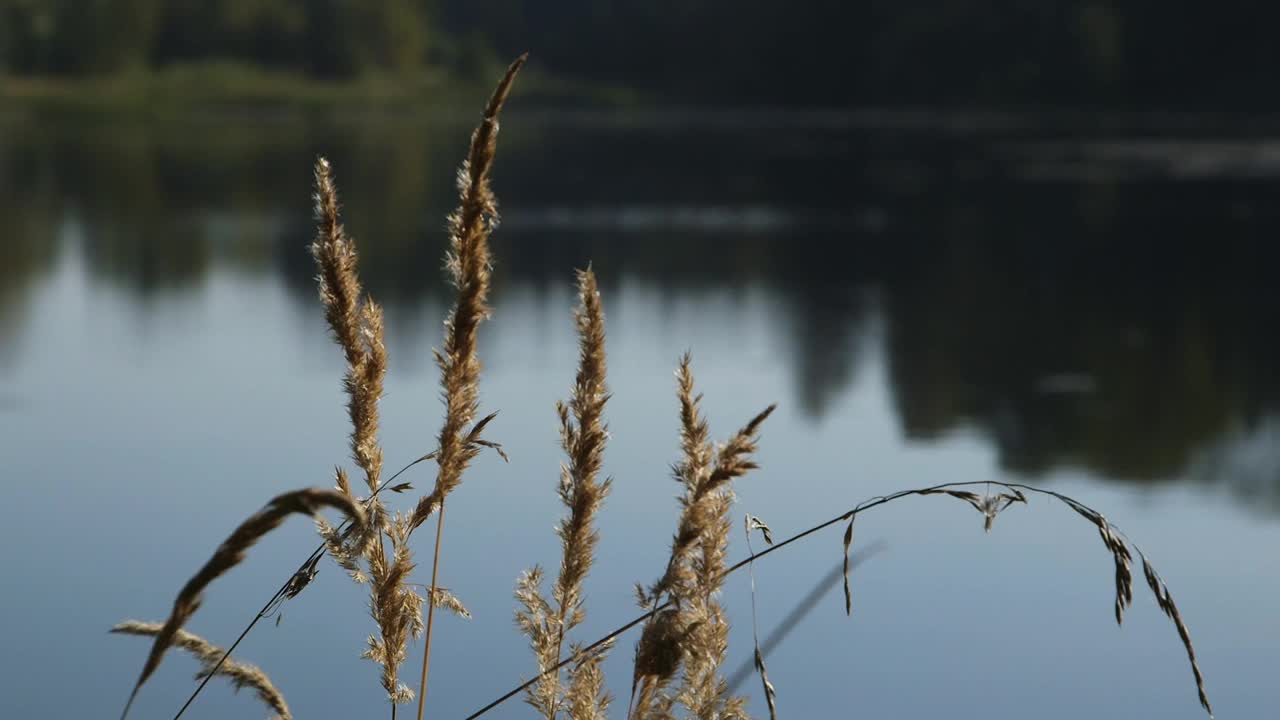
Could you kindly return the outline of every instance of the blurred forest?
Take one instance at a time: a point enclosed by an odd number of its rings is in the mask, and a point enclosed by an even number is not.
[[[530,49],[541,67],[556,77],[685,101],[826,106],[893,104],[962,105],[1061,105],[1133,108],[1252,110],[1276,108],[1275,94],[1264,91],[1280,57],[1280,46],[1271,37],[1280,9],[1257,2],[1236,3],[1231,12],[1210,4],[1145,0],[1044,0],[1035,3],[982,0],[922,0],[906,3],[883,0],[769,0],[556,0],[67,0],[0,0],[0,73],[15,77],[89,77],[224,61],[321,80],[348,80],[376,74],[401,76],[433,68],[459,78],[487,71],[492,63]]]

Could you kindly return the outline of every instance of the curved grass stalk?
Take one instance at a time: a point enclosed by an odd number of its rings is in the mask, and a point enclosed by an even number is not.
[[[1121,554],[1116,546],[1126,543],[1131,544],[1143,560],[1147,582],[1162,610],[1174,623],[1191,665],[1200,703],[1212,720],[1213,714],[1188,630],[1175,605],[1167,586],[1147,560],[1147,556],[1118,528],[1109,523],[1101,513],[1071,497],[1057,492],[1025,484],[993,481],[969,481],[948,483],[903,491],[867,499],[848,510],[749,556],[728,567],[720,577],[725,577],[770,554],[876,507],[913,495],[948,494],[968,502],[974,497],[987,522],[991,519],[983,506],[982,497],[970,491],[955,491],[958,487],[995,486],[1014,492],[1020,491],[1051,497],[1063,503],[1096,526],[1113,555]],[[667,600],[615,629],[594,642],[585,646],[467,716],[464,720],[476,720],[539,681],[542,676],[559,670],[577,659],[579,655],[590,652],[673,606],[674,600]],[[1127,592],[1118,578],[1118,596]],[[1020,502],[1015,494],[1013,502]]]

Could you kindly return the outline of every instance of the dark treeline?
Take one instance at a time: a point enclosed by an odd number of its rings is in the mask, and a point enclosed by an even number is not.
[[[1280,63],[1280,50],[1268,30],[1280,16],[1277,6],[1247,1],[1228,8],[1203,3],[1088,0],[1044,0],[1039,2],[850,0],[625,2],[507,0],[521,11],[488,15],[486,3],[455,3],[471,28],[490,21],[497,49],[507,54],[529,44],[556,70],[606,82],[625,82],[689,97],[831,105],[866,104],[1095,104],[1113,107],[1248,108],[1276,106],[1270,80]],[[505,27],[504,16],[518,25]]]
[[[1088,0],[1046,0],[1042,2],[835,0],[682,0],[678,3],[631,0],[198,0],[0,0],[0,62],[7,73],[83,75],[225,58],[325,78],[343,78],[370,71],[410,72],[433,65],[464,73],[529,49],[555,75],[687,101],[836,106],[888,104],[963,105],[1075,105],[1130,108],[1257,110],[1279,107],[1269,79],[1280,65],[1280,47],[1270,36],[1280,13],[1274,4],[1239,2],[1229,9],[1202,3]]]

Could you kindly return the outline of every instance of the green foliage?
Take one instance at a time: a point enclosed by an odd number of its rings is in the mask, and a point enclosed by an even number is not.
[[[178,63],[232,60],[269,69],[307,73],[323,78],[344,78],[371,71],[409,73],[424,66],[434,25],[428,0],[0,0],[0,71],[18,75],[88,76],[164,67]]]

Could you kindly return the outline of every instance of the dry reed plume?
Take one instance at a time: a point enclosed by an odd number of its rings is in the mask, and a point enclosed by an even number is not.
[[[510,65],[486,106],[481,122],[472,135],[468,155],[458,173],[459,207],[449,218],[450,250],[446,257],[446,267],[457,292],[456,304],[446,320],[444,347],[434,354],[439,369],[446,416],[438,435],[437,475],[433,491],[421,499],[409,519],[409,532],[426,521],[433,512],[437,515],[430,593],[434,598],[437,588],[445,499],[461,482],[464,471],[483,447],[501,449],[480,435],[492,414],[470,428],[478,410],[478,383],[481,365],[477,354],[477,328],[491,313],[487,303],[490,283],[491,259],[488,240],[498,220],[496,200],[488,182],[496,152],[499,116],[515,78],[528,56],[524,54]],[[422,720],[427,686],[435,604],[428,606],[417,718]]]
[[[542,569],[536,565],[518,580],[515,596],[522,607],[515,613],[516,625],[527,636],[541,672],[558,662],[567,635],[585,619],[582,585],[593,563],[598,534],[593,521],[610,489],[611,479],[598,480],[607,433],[602,416],[609,397],[606,379],[605,331],[603,310],[594,273],[589,269],[578,273],[579,303],[574,315],[579,341],[579,364],[569,404],[556,403],[562,446],[569,460],[561,466],[558,495],[568,514],[555,529],[563,547],[560,568],[550,600],[541,593]],[[543,674],[539,682],[527,691],[526,702],[548,720],[554,720],[562,711],[573,720],[603,720],[612,698],[603,688],[604,676],[600,666],[605,653],[604,649],[582,656],[568,673],[568,688],[563,687],[559,673]]]
[[[260,701],[275,713],[272,720],[291,720],[292,716],[284,697],[262,670],[256,666],[233,659],[221,648],[210,643],[199,636],[179,629],[173,636],[172,645],[189,652],[200,662],[202,670],[195,676],[198,681],[214,674],[229,678],[235,689],[252,688]],[[165,626],[159,623],[146,623],[132,620],[119,623],[110,630],[114,633],[153,637],[159,635]]]
[[[363,471],[369,494],[365,499],[357,498],[343,469],[337,468],[336,486],[349,500],[362,502],[370,519],[361,532],[343,533],[321,519],[316,521],[329,553],[357,583],[369,583],[371,613],[380,634],[369,636],[363,656],[381,666],[380,680],[396,717],[396,704],[413,701],[413,691],[399,681],[399,668],[406,657],[408,640],[422,633],[422,598],[406,581],[414,566],[408,540],[411,529],[408,515],[386,513],[378,496],[383,453],[377,438],[380,401],[387,364],[381,307],[366,297],[359,279],[357,249],[340,222],[338,194],[329,163],[321,157],[315,165],[315,212],[319,230],[311,248],[318,270],[319,296],[335,342],[342,348],[347,364],[344,382],[351,424],[350,445],[352,458]]]
[[[365,296],[358,275],[358,258],[355,243],[346,233],[340,219],[340,204],[329,161],[322,157],[317,160],[314,170],[315,191],[314,198],[318,230],[311,251],[319,272],[317,279],[320,299],[334,339],[344,352],[348,367],[344,379],[344,389],[348,396],[348,410],[352,426],[350,446],[353,459],[364,472],[366,482],[371,494],[377,490],[382,467],[382,451],[377,439],[379,414],[378,403],[382,394],[387,362],[383,333],[382,309]],[[340,489],[350,497],[352,493],[348,484],[340,481]]]
[[[657,608],[662,597],[668,595],[675,609],[659,613],[646,624],[636,651],[630,717],[638,719],[672,717],[676,704],[685,707],[689,717],[705,720],[747,717],[744,698],[729,696],[727,683],[720,671],[728,650],[728,622],[717,596],[724,580],[733,493],[730,482],[757,467],[750,457],[755,452],[759,427],[776,406],[766,408],[719,448],[712,448],[707,425],[700,412],[700,395],[695,394],[690,355],[683,356],[677,372],[682,460],[673,467],[674,476],[685,487],[680,502],[682,510],[665,573],[649,588],[636,587],[640,606]],[[673,693],[666,692],[679,666],[683,668],[681,682]]]
[[[199,608],[203,591],[210,583],[242,561],[248,551],[260,538],[281,525],[287,516],[294,513],[316,515],[321,507],[328,506],[340,510],[358,527],[365,523],[364,511],[346,495],[328,490],[305,489],[286,493],[273,498],[266,507],[243,522],[222,544],[210,559],[182,588],[174,602],[172,611],[156,637],[143,669],[130,695],[122,715],[126,716],[138,692],[162,661],[164,653],[178,631]]]

